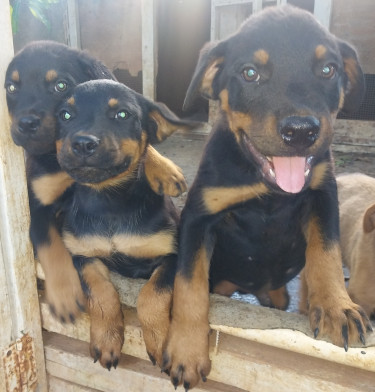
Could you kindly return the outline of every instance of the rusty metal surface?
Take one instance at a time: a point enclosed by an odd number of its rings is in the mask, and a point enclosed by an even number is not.
[[[2,358],[5,374],[5,378],[6,392],[32,392],[37,390],[37,374],[33,340],[27,333],[3,351]]]

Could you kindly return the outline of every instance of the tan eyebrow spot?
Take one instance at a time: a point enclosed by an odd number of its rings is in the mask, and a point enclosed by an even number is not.
[[[258,62],[259,63],[264,65],[267,64],[267,63],[269,59],[269,54],[264,49],[260,49],[255,52],[253,58],[254,56],[254,61]]]
[[[325,54],[326,54],[327,50],[327,49],[323,44],[322,46],[321,44],[317,46],[315,50],[315,55],[317,59],[322,59]]]
[[[57,73],[55,70],[48,70],[45,76],[45,80],[48,82],[51,82],[57,79],[58,74]]]
[[[67,100],[68,105],[69,104],[70,105],[74,105],[75,104],[75,100],[73,96],[71,97]]]
[[[118,104],[118,99],[114,98],[110,98],[112,99],[109,99],[108,103],[109,107],[113,108],[117,106]]]
[[[16,70],[14,71],[13,71],[11,75],[11,79],[15,82],[19,82],[20,80],[19,72]]]

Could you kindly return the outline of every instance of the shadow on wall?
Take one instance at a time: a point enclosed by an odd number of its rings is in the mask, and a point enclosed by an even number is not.
[[[203,120],[207,120],[208,114],[208,102],[202,99],[196,106],[191,113],[182,113],[182,107],[186,92],[195,68],[198,58],[199,52],[203,45],[210,40],[210,26],[211,4],[211,0],[160,0],[158,8],[158,63],[157,88],[157,100],[161,101],[168,105],[176,114],[185,116],[193,114],[196,119]]]

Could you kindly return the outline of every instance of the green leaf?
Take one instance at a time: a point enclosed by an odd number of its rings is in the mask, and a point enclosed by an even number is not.
[[[28,9],[35,18],[39,20],[45,25],[48,30],[51,30],[51,24],[48,18],[47,10],[54,4],[58,4],[61,0],[10,0],[12,30],[15,35],[18,30],[19,12],[22,3],[27,4]]]
[[[57,1],[55,0],[29,0],[29,2],[28,6],[30,11],[34,17],[42,22],[46,27],[49,31],[51,29],[51,25],[46,13],[46,11],[50,8],[50,4],[54,3]]]
[[[11,22],[12,30],[13,34],[16,34],[18,31],[18,27],[19,13],[22,0],[17,0],[13,1],[13,6],[11,6]]]

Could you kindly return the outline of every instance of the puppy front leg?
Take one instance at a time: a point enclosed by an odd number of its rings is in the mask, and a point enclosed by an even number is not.
[[[168,336],[171,318],[171,314],[173,287],[176,269],[177,255],[166,256],[162,264],[156,269],[147,283],[143,287],[138,297],[137,306],[138,317],[142,326],[142,330],[147,352],[153,364],[158,364],[161,368],[162,364],[162,356]]]
[[[75,319],[85,307],[85,296],[82,290],[80,280],[77,272],[74,267],[72,257],[64,244],[57,227],[55,206],[52,204],[43,205],[31,189],[29,189],[30,213],[30,236],[37,258],[41,264],[45,275],[45,284],[46,298],[51,310],[52,314],[62,322],[74,322]],[[55,201],[51,199],[51,204]]]
[[[154,192],[158,194],[163,194],[175,197],[178,196],[187,190],[187,185],[182,170],[169,159],[161,155],[150,145],[148,145],[146,153],[144,166],[146,176],[149,183]]]
[[[107,268],[99,259],[79,257],[75,256],[74,261],[81,275],[84,286],[86,286],[88,299],[88,311],[90,318],[90,353],[93,358],[95,363],[98,359],[102,366],[110,370],[112,366],[116,368],[121,354],[121,350],[124,342],[124,320],[119,296],[109,277],[109,272]]]
[[[201,379],[205,381],[211,369],[211,362],[208,355],[209,345],[209,333],[210,329],[208,317],[209,305],[209,269],[212,247],[207,239],[207,235],[202,228],[202,223],[186,224],[182,227],[179,264],[175,280],[173,298],[172,318],[167,345],[164,353],[162,370],[169,371],[172,383],[176,387],[181,383],[186,390],[195,386]]]

